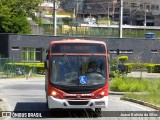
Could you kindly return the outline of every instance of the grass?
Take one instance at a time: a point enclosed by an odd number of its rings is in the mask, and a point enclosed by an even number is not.
[[[129,92],[124,95],[124,97],[140,100],[156,105],[160,106],[160,79],[154,80],[150,80],[139,78],[141,79],[132,78],[123,77],[119,78],[114,78],[110,83],[110,89],[111,91],[122,92]],[[134,93],[136,92],[141,92],[139,93]]]
[[[160,106],[160,94],[155,94],[157,93],[153,94],[155,93],[143,94],[137,94],[131,93],[133,94],[125,94],[124,97],[131,98],[144,101],[152,104]]]
[[[150,93],[160,92],[160,80],[157,80],[153,81],[141,78],[131,78],[125,77],[122,77],[118,78],[113,78],[111,82],[110,83],[110,89],[111,91],[124,92],[152,92]]]

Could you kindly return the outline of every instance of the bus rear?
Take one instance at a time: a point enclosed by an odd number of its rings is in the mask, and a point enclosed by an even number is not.
[[[46,74],[45,81],[45,86],[47,103],[49,109],[54,109],[58,108],[65,109],[86,109],[88,108],[94,110],[101,110],[101,108],[107,109],[108,99],[109,79],[108,66],[108,57],[107,48],[105,42],[100,41],[96,41],[77,39],[73,40],[67,39],[69,40],[53,41],[50,43],[47,55],[47,59],[45,63]]]

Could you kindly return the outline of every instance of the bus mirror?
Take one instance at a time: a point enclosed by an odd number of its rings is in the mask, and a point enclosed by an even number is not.
[[[45,59],[44,64],[44,68],[47,69],[48,69],[47,62]]]

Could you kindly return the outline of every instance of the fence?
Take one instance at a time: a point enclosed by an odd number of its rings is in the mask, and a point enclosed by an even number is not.
[[[57,30],[57,35],[68,36],[72,36],[88,37],[92,37],[111,38],[115,38],[119,37],[119,30],[117,26],[110,26],[106,27],[102,26],[103,27],[97,26],[98,27],[90,26],[79,26],[75,27],[75,26],[62,25],[58,25]],[[149,26],[145,27],[141,26],[124,26],[123,29],[123,37],[126,38],[145,38],[145,34],[149,32],[154,33],[155,33],[156,38],[160,38],[160,34],[159,30],[160,28],[153,26]],[[31,26],[32,32],[32,34],[41,35],[53,35],[53,26],[51,25],[44,25],[41,27],[40,27],[37,25],[33,25]]]
[[[44,67],[43,63],[35,63],[21,62],[19,63],[15,62],[14,58],[0,58],[0,78],[6,78],[21,77],[26,77],[26,79],[29,75],[33,74],[32,75],[39,73],[37,74],[41,73],[39,74],[44,74],[44,69],[43,65]]]

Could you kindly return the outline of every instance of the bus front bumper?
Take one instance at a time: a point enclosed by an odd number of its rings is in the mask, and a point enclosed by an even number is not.
[[[51,109],[59,108],[62,109],[91,109],[95,111],[95,108],[102,108],[106,109],[108,105],[108,96],[106,96],[100,99],[96,99],[82,100],[74,100],[62,99],[58,99],[51,96],[48,96],[48,108]]]

